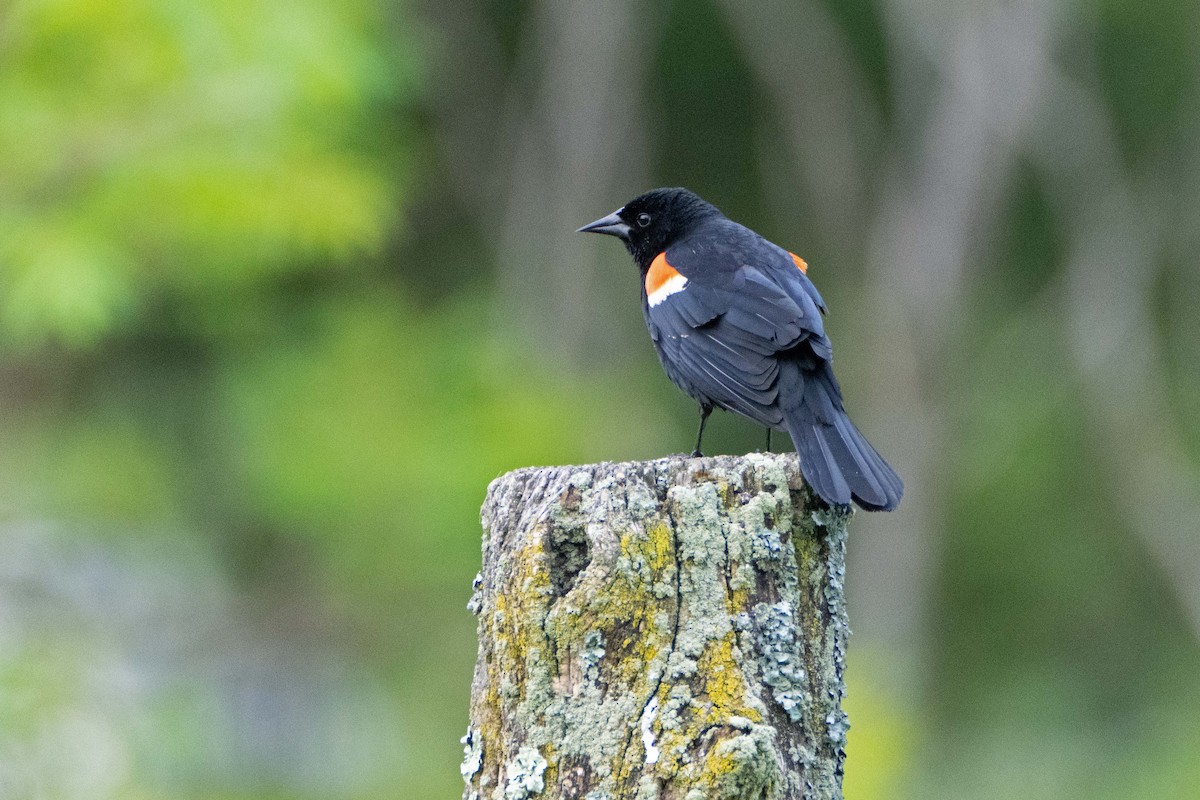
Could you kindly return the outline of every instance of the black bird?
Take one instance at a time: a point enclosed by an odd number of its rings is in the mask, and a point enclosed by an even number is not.
[[[823,326],[824,302],[808,276],[806,262],[723,215],[717,208],[684,188],[663,188],[644,193],[611,214],[578,230],[620,237],[641,270],[643,312],[654,345],[669,379],[700,404],[700,426],[694,455],[699,455],[705,422],[714,407],[736,412],[770,429],[787,430],[796,446],[803,476],[816,493],[829,504],[846,505],[853,500],[866,510],[894,510],[904,490],[901,479],[851,422],[844,409],[841,392],[831,366],[831,345]]]

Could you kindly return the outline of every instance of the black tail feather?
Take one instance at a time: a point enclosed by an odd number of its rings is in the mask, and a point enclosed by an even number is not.
[[[851,503],[852,491],[835,456],[824,427],[817,425],[809,425],[804,439],[806,445],[803,452],[797,443],[797,450],[800,454],[802,471],[819,495],[829,503],[846,504]],[[810,480],[806,463],[810,466],[814,477]],[[796,433],[792,433],[794,441]]]
[[[852,500],[864,509],[889,511],[897,508],[903,492],[903,481],[858,430],[843,410],[838,386],[826,366],[810,372],[795,366],[786,377],[803,382],[804,386],[792,396],[801,398],[800,402],[785,410],[785,422],[800,457],[801,470],[806,480],[823,500],[831,504],[847,504]]]

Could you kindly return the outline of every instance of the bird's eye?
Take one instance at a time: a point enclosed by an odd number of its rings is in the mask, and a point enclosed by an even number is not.
[[[645,213],[640,213],[637,217],[637,222],[640,227],[646,227],[650,224],[651,218],[649,214]]]

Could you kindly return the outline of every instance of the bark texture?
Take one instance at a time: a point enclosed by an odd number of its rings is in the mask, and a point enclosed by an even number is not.
[[[840,706],[847,629],[843,590],[846,513],[819,510],[803,483],[794,454],[752,454],[742,457],[668,458],[650,462],[522,469],[500,477],[491,484],[483,510],[483,566],[469,608],[478,615],[479,648],[463,762],[464,800],[676,800],[840,798],[847,722]]]

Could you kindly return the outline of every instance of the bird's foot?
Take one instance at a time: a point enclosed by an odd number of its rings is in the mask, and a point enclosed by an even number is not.
[[[698,448],[691,453],[691,458],[700,458],[704,457],[702,452]]]

